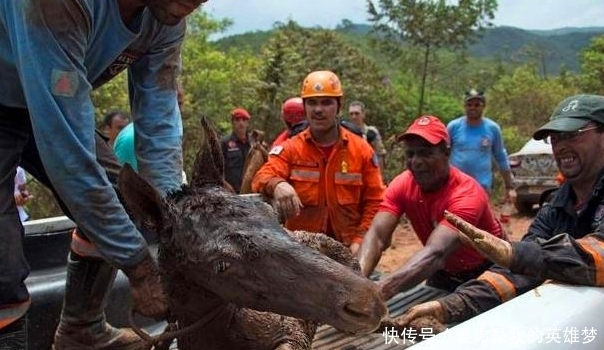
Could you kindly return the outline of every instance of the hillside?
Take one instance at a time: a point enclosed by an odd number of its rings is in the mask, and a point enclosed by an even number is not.
[[[511,27],[496,27],[486,31],[485,36],[475,44],[469,47],[469,54],[474,57],[485,58],[498,58],[508,62],[523,62],[532,56],[538,55],[541,59],[545,59],[546,66],[551,73],[556,73],[564,67],[576,72],[579,68],[579,60],[578,53],[589,44],[592,38],[604,34],[604,27],[586,29],[580,28],[572,28],[556,29],[548,31],[532,31]]]
[[[564,28],[549,30],[526,30],[513,27],[502,26],[488,29],[483,37],[468,48],[469,55],[476,58],[496,59],[513,63],[523,63],[538,56],[539,61],[545,62],[545,66],[549,74],[557,74],[563,67],[572,71],[578,71],[580,65],[578,53],[590,43],[591,39],[597,36],[604,35],[604,27]],[[217,48],[225,51],[231,48],[247,49],[257,53],[270,36],[271,31],[256,31],[222,38],[214,42]],[[340,26],[335,30],[360,41],[368,41],[367,36],[371,30],[371,26],[366,24],[349,24],[345,26]]]

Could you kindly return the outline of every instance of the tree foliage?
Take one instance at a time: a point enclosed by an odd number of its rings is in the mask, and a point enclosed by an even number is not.
[[[454,4],[445,0],[376,0],[377,5],[371,0],[367,0],[368,11],[370,15],[369,21],[372,23],[377,34],[384,38],[386,44],[396,53],[400,52],[401,42],[421,49],[422,62],[418,114],[422,114],[424,106],[424,95],[428,70],[434,51],[443,48],[462,51],[480,35],[485,28],[492,26],[491,21],[497,8],[497,0],[461,0]]]
[[[526,141],[526,136],[531,134],[548,120],[554,108],[560,101],[568,96],[578,93],[579,89],[575,86],[568,85],[560,81],[564,77],[552,79],[543,79],[537,69],[530,65],[525,65],[516,69],[512,75],[503,76],[491,89],[487,97],[487,108],[486,112],[490,115],[506,129],[511,130],[506,136],[507,148],[512,151],[518,150]]]
[[[292,96],[299,96],[302,81],[307,74],[315,70],[331,70],[339,76],[344,90],[344,96],[341,114],[347,114],[347,103],[353,100],[362,100],[369,109],[368,121],[376,125],[385,132],[389,132],[404,125],[406,118],[404,105],[405,99],[396,95],[388,77],[383,74],[373,60],[361,50],[334,31],[321,29],[309,29],[303,28],[291,21],[278,28],[263,50],[260,59],[262,63],[258,73],[258,79],[261,83],[257,91],[258,100],[262,107],[260,114],[264,121],[263,126],[270,135],[276,135],[283,127],[279,121],[280,106],[283,101]]]
[[[321,69],[333,70],[340,77],[344,91],[342,115],[347,115],[347,104],[353,100],[361,100],[367,105],[367,123],[378,126],[389,150],[386,178],[391,179],[403,169],[400,149],[393,140],[418,116],[418,104],[422,105],[421,113],[439,116],[445,123],[463,113],[463,91],[470,86],[484,89],[487,94],[487,114],[501,125],[508,152],[514,152],[528,139],[534,130],[545,122],[558,102],[569,95],[581,92],[604,94],[604,37],[597,38],[581,54],[581,74],[566,70],[544,74],[539,55],[522,64],[499,56],[488,59],[466,56],[463,49],[483,27],[489,27],[496,1],[460,1],[456,7],[445,1],[376,0],[367,3],[381,29],[380,45],[374,46],[364,33],[355,33],[351,21],[345,21],[335,30],[303,28],[293,21],[277,23],[272,31],[263,33],[260,41],[251,32],[218,45],[209,38],[230,26],[230,20],[215,20],[200,10],[188,18],[188,29],[182,53],[183,67],[181,78],[186,95],[183,113],[185,170],[189,171],[201,140],[199,120],[202,115],[208,116],[223,134],[230,132],[229,112],[240,105],[252,113],[252,127],[263,129],[270,139],[283,129],[280,117],[281,103],[290,97],[299,95],[303,78],[311,71]],[[114,109],[128,109],[127,74],[122,74],[92,93],[98,121],[108,111]],[[27,204],[33,219],[56,214],[61,211],[49,192],[33,181],[31,187],[36,199]],[[425,43],[429,49],[429,66],[425,60]],[[392,6],[393,12],[389,14],[384,6]],[[405,5],[410,11],[402,11]]]
[[[604,95],[604,35],[593,39],[591,43],[580,55],[582,88],[585,93],[591,93]]]

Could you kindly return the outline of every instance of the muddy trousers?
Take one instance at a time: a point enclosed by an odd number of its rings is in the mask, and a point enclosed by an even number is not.
[[[79,257],[76,253],[71,252],[68,260],[66,289],[60,322],[55,335],[53,350],[134,350],[143,348],[142,339],[129,329],[117,329],[110,326],[106,321],[104,310],[107,303],[107,299],[115,278],[117,270],[103,260]]]

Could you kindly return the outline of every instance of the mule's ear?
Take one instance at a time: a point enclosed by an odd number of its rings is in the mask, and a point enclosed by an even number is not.
[[[224,161],[220,141],[216,132],[209,122],[206,117],[202,117],[201,121],[201,125],[203,133],[202,145],[196,156],[193,169],[193,174],[191,183],[191,187],[198,188],[207,184],[211,184],[222,185],[224,172]]]
[[[118,186],[124,205],[134,221],[140,221],[146,228],[157,230],[162,227],[163,222],[162,219],[165,214],[165,204],[159,193],[142,177],[134,171],[130,164],[126,163],[121,170],[118,177]]]

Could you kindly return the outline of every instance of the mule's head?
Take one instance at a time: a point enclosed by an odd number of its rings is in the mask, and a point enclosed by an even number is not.
[[[280,226],[272,209],[265,204],[228,193],[219,186],[222,177],[221,154],[216,135],[204,121],[206,136],[206,148],[199,152],[191,185],[163,198],[143,179],[126,166],[120,174],[119,184],[122,195],[131,213],[159,232],[162,254],[173,260],[176,271],[186,277],[190,284],[238,306],[326,323],[351,333],[369,332],[377,328],[387,311],[375,284],[326,256],[295,241]]]

